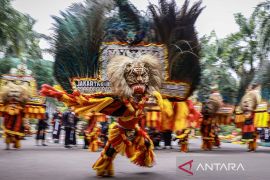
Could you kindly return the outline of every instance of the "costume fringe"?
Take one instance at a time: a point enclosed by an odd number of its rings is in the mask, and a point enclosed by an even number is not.
[[[152,167],[154,163],[154,155],[155,157],[153,150],[148,148],[149,149],[147,149],[143,151],[136,151],[136,152],[132,158],[130,158],[131,162],[139,166],[148,167]]]
[[[8,145],[12,143],[14,144],[13,147],[17,149],[21,148],[20,138],[12,135],[6,134],[5,135],[5,143]]]
[[[129,159],[130,157],[131,162],[137,165],[147,167],[152,167],[154,163],[154,157],[155,157],[153,149],[153,144],[151,140],[147,135],[141,128],[137,126],[135,130],[136,130],[135,138],[130,141],[125,134],[126,130],[120,127],[118,123],[114,123],[110,125],[109,130],[108,142],[102,152],[100,157],[93,166],[93,169],[97,171],[97,176],[103,176],[107,175],[111,176],[114,174],[113,167],[113,160],[118,152],[122,155],[126,155]],[[114,153],[112,157],[108,157],[105,152],[112,146],[116,152]]]
[[[89,151],[92,152],[96,152],[98,150],[99,144],[98,140],[93,140],[95,141],[90,142],[89,147]]]
[[[114,175],[114,171],[113,160],[114,159],[116,154],[112,157],[108,157],[105,153],[106,149],[105,151],[106,148],[105,147],[100,157],[95,163],[92,167],[95,171],[96,169],[97,176],[103,176],[107,175],[108,176],[112,176]]]
[[[184,152],[187,153],[188,151],[188,142],[182,142],[181,145],[180,152]]]

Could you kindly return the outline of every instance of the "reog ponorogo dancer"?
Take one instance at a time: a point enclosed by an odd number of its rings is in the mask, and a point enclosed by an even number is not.
[[[185,1],[181,12],[177,9],[174,1],[168,3],[164,1],[166,3],[160,3],[161,8],[171,10],[166,12],[159,11],[153,4],[148,7],[153,17],[156,35],[160,37],[151,42],[143,42],[144,36],[147,33],[140,29],[133,40],[126,41],[124,35],[120,37],[114,37],[121,42],[106,42],[101,44],[103,30],[97,31],[96,27],[92,27],[95,34],[94,40],[101,40],[92,44],[91,51],[87,53],[94,60],[93,64],[99,66],[96,68],[88,67],[87,72],[83,73],[79,71],[69,79],[73,91],[71,94],[54,88],[44,84],[41,93],[46,96],[54,97],[63,102],[68,106],[74,108],[76,115],[85,116],[90,113],[99,112],[108,115],[117,117],[117,121],[111,124],[109,128],[107,143],[100,156],[93,166],[96,171],[98,176],[110,176],[114,175],[113,161],[117,154],[121,154],[127,157],[136,165],[147,167],[152,167],[155,161],[152,141],[147,134],[139,125],[141,120],[145,120],[145,108],[150,107],[157,106],[164,119],[169,118],[174,122],[188,116],[190,111],[187,103],[185,102],[195,89],[199,82],[200,73],[199,56],[199,45],[194,26],[196,20],[202,10],[200,6],[201,2],[196,3],[190,8],[188,8],[189,2]],[[58,48],[55,68],[60,67],[61,63],[65,63],[64,58],[73,57],[86,57],[80,54],[73,55],[69,45],[74,43],[69,43],[65,46],[63,42]],[[91,9],[95,15],[92,20],[102,21],[105,17],[101,10],[104,7],[102,3],[94,3]],[[122,1],[117,1],[116,5],[121,7],[119,11],[132,11],[132,9],[122,8],[128,4],[121,4]],[[57,76],[59,83],[61,83],[63,77]],[[89,63],[89,58],[84,60]],[[186,125],[181,127],[185,127],[189,124],[187,121]],[[70,85],[62,84],[66,87]],[[88,74],[87,78],[84,74]],[[75,77],[79,74],[80,77]]]

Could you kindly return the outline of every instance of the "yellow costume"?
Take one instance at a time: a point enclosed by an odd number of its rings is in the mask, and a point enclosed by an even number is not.
[[[25,136],[25,133],[30,133],[30,127],[27,123],[26,118],[35,118],[40,119],[45,117],[45,109],[43,105],[44,99],[38,96],[36,86],[36,82],[31,76],[27,76],[22,74],[17,74],[15,73],[11,75],[2,75],[0,86],[0,116],[4,118],[2,126],[3,131],[4,129],[5,142],[7,146],[7,149],[9,149],[11,143],[14,143],[14,148],[21,148],[20,139]],[[22,73],[26,70],[17,68],[16,70]]]

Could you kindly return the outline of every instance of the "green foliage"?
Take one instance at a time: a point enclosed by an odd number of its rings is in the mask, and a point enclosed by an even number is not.
[[[267,0],[256,7],[250,18],[245,17],[239,13],[235,14],[235,21],[239,27],[239,31],[230,35],[223,39],[217,39],[214,32],[208,37],[201,38],[201,44],[203,45],[202,52],[203,60],[202,58],[203,75],[201,85],[201,89],[199,93],[201,99],[204,100],[209,90],[209,86],[213,84],[218,84],[223,97],[229,96],[230,97],[228,102],[232,103],[235,102],[239,102],[245,91],[251,83],[257,83],[262,84],[265,96],[268,97],[269,77],[270,68],[268,60],[269,60],[269,35],[270,23],[269,19],[270,11],[270,1]],[[230,76],[233,71],[236,77]],[[236,96],[236,100],[231,99]]]
[[[5,52],[6,56],[10,56],[21,57],[23,56],[35,58],[41,58],[41,50],[38,45],[39,41],[39,34],[33,30],[33,25],[35,24],[35,20],[31,16],[23,14],[14,9],[11,5],[9,0],[1,0],[0,5],[0,51]]]
[[[54,83],[54,79],[52,74],[53,74],[52,70],[53,62],[48,61],[41,59],[31,60],[33,59],[28,59],[27,61],[27,65],[28,69],[32,71],[33,75],[33,76],[36,80],[38,85],[38,88],[40,88],[42,84],[48,84],[53,85]],[[4,74],[8,74],[11,68],[16,68],[19,63],[20,65],[21,61],[21,60],[17,58],[6,57],[2,59],[0,59],[0,65],[1,63],[0,70],[0,75]]]
[[[53,85],[54,83],[52,68],[53,64],[52,62],[43,60],[37,60],[33,61],[29,61],[29,65],[31,63],[30,67],[33,73],[33,75],[37,82],[38,88],[40,88],[42,84],[48,84]]]
[[[270,48],[270,1],[268,0],[259,4],[258,5],[253,13],[253,16],[256,21],[257,22],[259,27],[258,30],[259,47],[262,52],[262,54],[269,52]]]
[[[0,65],[1,63],[0,68],[0,76],[4,74],[7,74],[12,67],[16,67],[15,66],[11,59],[9,58],[2,58],[4,59],[0,59]]]
[[[234,124],[230,125],[220,125],[220,133],[218,134],[223,135],[224,135],[224,136],[232,134],[233,130],[234,131],[239,133],[239,129],[236,128]]]
[[[217,39],[215,32],[212,32],[210,36],[206,36],[201,39],[202,49],[202,60],[201,58],[202,73],[201,82],[199,88],[199,99],[203,102],[208,99],[208,97],[211,91],[211,86],[218,85],[220,92],[223,96],[224,102],[232,104],[236,103],[237,82],[235,77],[231,76],[230,71],[232,71],[228,65],[228,64],[224,62],[222,58],[222,54],[225,50],[223,47],[223,41]]]

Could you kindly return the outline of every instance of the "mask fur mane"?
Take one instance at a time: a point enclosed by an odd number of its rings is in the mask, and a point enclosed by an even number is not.
[[[162,82],[161,71],[161,66],[158,59],[156,57],[149,55],[144,55],[139,58],[135,59],[127,57],[128,56],[116,56],[112,58],[108,64],[107,69],[108,77],[110,81],[112,90],[115,95],[122,97],[130,97],[133,95],[133,91],[128,85],[124,76],[125,70],[128,64],[129,65],[137,62],[139,63],[143,63],[144,67],[148,69],[149,81],[148,85],[146,89],[146,94],[152,94],[153,91],[159,91]]]
[[[0,89],[0,100],[3,101],[4,104],[8,103],[11,99],[16,99],[17,102],[22,103],[24,104],[29,98],[30,96],[29,91],[29,86],[25,85],[17,85],[12,82],[8,82],[7,84]]]

